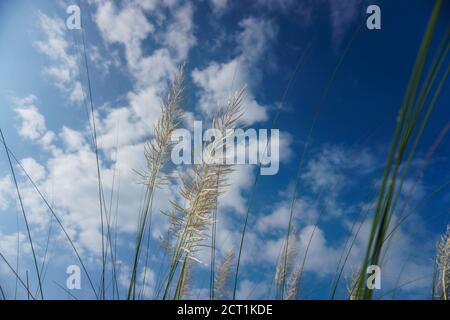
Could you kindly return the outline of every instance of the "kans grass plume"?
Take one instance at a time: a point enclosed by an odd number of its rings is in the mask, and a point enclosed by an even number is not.
[[[436,273],[434,278],[435,282],[433,286],[433,299],[449,300],[450,294],[450,225],[448,225],[446,231],[437,244],[437,251],[435,263],[436,263]]]
[[[229,251],[224,258],[220,266],[219,266],[214,285],[215,298],[220,300],[227,299],[229,294],[230,288],[229,286],[231,278],[231,274],[234,262],[234,255],[233,251]]]
[[[165,165],[168,161],[172,145],[173,147],[172,136],[173,132],[178,128],[182,120],[182,109],[184,86],[184,65],[181,65],[172,83],[168,86],[167,95],[162,101],[161,110],[161,115],[154,128],[154,138],[145,144],[145,156],[147,163],[147,168],[148,172],[141,175],[146,186],[145,196],[139,218],[138,228],[136,236],[136,246],[131,279],[128,292],[128,299],[134,299],[136,296],[136,283],[145,232],[150,238],[150,232],[152,212],[152,205],[155,189],[160,186],[165,184],[167,181],[163,171]],[[148,264],[148,245],[145,263]],[[146,276],[144,274],[144,280],[143,287],[145,287]],[[145,265],[144,270],[148,270]]]
[[[243,88],[231,97],[226,107],[218,113],[212,122],[212,128],[222,132],[222,139],[217,139],[205,143],[203,156],[201,164],[194,164],[191,172],[184,173],[181,177],[180,195],[183,200],[184,204],[172,202],[173,210],[167,213],[170,220],[170,228],[171,240],[168,248],[171,258],[167,279],[162,299],[169,298],[172,285],[176,283],[176,289],[173,298],[178,299],[182,297],[179,288],[186,285],[187,265],[193,261],[201,262],[198,258],[198,253],[207,237],[209,228],[213,223],[212,214],[217,205],[217,199],[228,187],[227,180],[234,166],[225,164],[224,158],[216,156],[226,154],[223,151],[229,130],[235,126],[243,114],[242,104],[245,90]],[[218,152],[219,148],[223,152]]]

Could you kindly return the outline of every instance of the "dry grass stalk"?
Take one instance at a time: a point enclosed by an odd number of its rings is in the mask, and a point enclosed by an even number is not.
[[[203,243],[208,237],[207,229],[213,222],[211,214],[216,207],[218,197],[223,193],[228,186],[227,182],[229,175],[233,170],[233,166],[225,164],[224,157],[217,162],[212,161],[218,149],[223,149],[226,138],[226,131],[235,126],[242,115],[242,103],[244,96],[244,88],[230,98],[226,108],[215,117],[212,123],[212,127],[222,132],[222,139],[217,139],[205,145],[205,149],[210,151],[203,158],[202,164],[194,165],[191,173],[185,173],[181,178],[180,194],[184,201],[184,205],[172,202],[173,210],[167,214],[170,219],[170,230],[175,243],[170,249],[172,253],[172,260],[169,270],[169,274],[163,298],[167,298],[169,290],[180,262],[184,265],[188,259],[200,262],[197,255]],[[184,281],[180,276],[177,282]]]
[[[130,284],[128,292],[128,299],[135,298],[136,280],[144,235],[147,229],[150,229],[151,221],[151,211],[154,192],[156,188],[166,183],[166,177],[162,171],[169,158],[171,147],[173,146],[172,137],[173,132],[177,129],[182,119],[183,114],[181,106],[183,100],[184,84],[184,65],[181,65],[173,81],[168,87],[167,92],[167,96],[163,98],[161,108],[161,115],[154,129],[154,138],[145,145],[144,153],[146,158],[148,171],[147,174],[140,174],[146,186],[146,190],[142,208],[140,214],[136,239],[136,246],[135,255]],[[144,275],[144,288],[145,284],[146,275]],[[146,257],[146,265],[148,259]]]
[[[290,277],[289,280],[286,290],[285,295],[285,300],[297,300],[299,292],[300,282],[302,273],[302,269],[301,267],[297,267],[293,272]]]
[[[449,300],[450,294],[450,225],[448,225],[446,231],[438,243],[437,246],[436,264],[438,273],[435,293],[434,298],[445,300]]]
[[[356,268],[355,271],[352,272],[352,276],[351,277],[347,282],[348,283],[347,285],[348,299],[351,300],[360,300],[360,297],[358,296],[358,292],[357,288],[359,279],[359,272]]]
[[[295,281],[295,278],[301,274],[296,275],[297,269],[293,271],[294,262],[297,256],[297,241],[295,231],[289,235],[287,244],[285,240],[281,249],[281,254],[279,258],[275,275],[275,282],[277,298],[283,299],[287,296],[289,291],[291,291],[290,296],[292,296],[297,289],[294,287],[298,286],[298,281]],[[289,279],[289,282],[286,286],[285,279]]]
[[[234,253],[230,250],[224,258],[218,270],[215,281],[214,288],[215,294],[215,298],[220,300],[227,299],[229,291],[228,285],[230,281],[231,277],[231,270],[233,266],[234,262]]]

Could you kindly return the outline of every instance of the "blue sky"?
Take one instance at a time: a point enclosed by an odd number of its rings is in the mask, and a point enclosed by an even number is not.
[[[432,1],[377,1],[382,13],[382,30],[356,29],[365,22],[368,2],[364,0],[325,0],[317,1],[267,0],[249,1],[219,0],[186,2],[177,0],[114,1],[90,0],[81,2],[81,6],[98,132],[102,174],[108,201],[116,168],[113,202],[118,202],[118,267],[122,294],[126,290],[142,189],[135,171],[145,169],[144,142],[152,138],[152,127],[159,116],[159,103],[165,87],[180,63],[186,62],[187,78],[186,86],[185,125],[190,127],[193,119],[210,119],[218,105],[224,105],[231,92],[247,85],[245,126],[269,129],[278,108],[282,109],[277,125],[281,132],[279,174],[260,178],[250,218],[250,229],[246,240],[238,293],[239,298],[272,298],[271,286],[289,215],[289,205],[300,156],[322,95],[335,68],[350,40],[355,37],[330,89],[313,132],[301,178],[300,192],[295,213],[297,251],[301,256],[324,201],[328,204],[313,238],[300,298],[327,298],[330,281],[352,224],[363,209],[370,205],[370,194],[374,194],[383,169],[398,112],[432,7]],[[81,55],[81,33],[65,28],[67,1],[0,1],[0,62],[0,124],[8,144],[50,201],[79,248],[94,279],[98,281],[101,244],[95,157],[90,139],[84,96],[87,79]],[[408,220],[397,232],[383,267],[383,289],[377,294],[388,299],[395,284],[416,280],[396,292],[398,298],[427,298],[430,290],[435,242],[448,224],[450,197],[445,188]],[[56,284],[65,285],[67,265],[78,263],[62,234],[36,193],[16,167],[20,186],[40,262],[45,257],[47,268],[44,287],[47,298],[66,298],[67,294]],[[22,277],[29,271],[31,287],[36,290],[36,281],[28,242],[5,152],[0,157],[0,251],[16,267],[18,239],[20,251],[18,272]],[[231,189],[219,200],[219,261],[230,250],[236,250],[256,169],[243,165],[230,177]],[[450,142],[445,138],[437,147],[406,208],[412,208],[430,192],[450,179],[448,157]],[[177,182],[157,191],[152,230],[152,256],[149,272],[148,298],[157,280],[161,253],[159,243],[168,223],[159,211],[167,209],[178,189]],[[405,191],[405,198],[425,155],[450,120],[450,93],[447,82],[421,142]],[[358,266],[368,234],[370,217],[363,225],[345,272],[347,279]],[[208,266],[197,264],[190,298],[206,297],[209,275]],[[8,296],[14,297],[16,281],[8,268],[0,263],[0,283]],[[432,47],[432,52],[448,26],[449,3],[445,2]],[[303,63],[284,102],[281,98],[300,58]],[[80,298],[94,298],[84,278],[81,289],[73,294]],[[346,281],[342,279],[337,297],[344,298]],[[202,263],[209,264],[206,251],[199,253]],[[50,224],[52,228],[47,255],[45,249]],[[19,289],[18,297],[25,298],[25,290]]]

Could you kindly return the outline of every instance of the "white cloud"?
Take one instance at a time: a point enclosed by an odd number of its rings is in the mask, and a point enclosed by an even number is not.
[[[252,89],[259,84],[261,75],[258,68],[262,58],[268,53],[271,43],[274,41],[277,34],[277,27],[272,22],[253,18],[248,18],[241,21],[239,25],[242,29],[237,38],[239,55],[233,59],[224,63],[212,62],[205,68],[201,70],[197,69],[193,70],[192,75],[194,82],[200,89],[200,99],[199,103],[200,110],[209,116],[214,115],[218,108],[224,106],[233,92],[247,86],[246,97],[244,102],[245,112],[243,120],[247,125],[267,120],[267,107],[257,102]]]
[[[122,107],[112,109],[102,118],[97,121],[98,137],[98,143],[102,150],[108,153],[117,147],[124,147],[128,145],[132,145],[141,141],[145,136],[149,130],[149,127],[146,127],[142,121],[137,120],[135,115],[130,108]],[[155,118],[152,114],[149,123]],[[143,106],[146,104],[143,101]]]
[[[278,33],[278,26],[273,23],[272,21],[251,17],[243,20],[239,23],[239,27],[243,30],[238,34],[237,39],[238,45],[242,55],[248,64],[256,64],[270,52],[270,48]]]
[[[103,2],[98,4],[95,20],[105,40],[111,43],[119,43],[124,45],[128,68],[140,88],[145,89],[149,86],[155,86],[162,90],[165,81],[171,77],[176,70],[176,65],[186,59],[189,51],[196,43],[196,39],[193,33],[193,5],[189,3],[181,6],[176,5],[176,3],[165,3],[159,4],[149,1],[142,4],[129,3],[119,11],[112,2]],[[158,43],[162,45],[149,55],[145,55],[142,51],[142,42],[150,37]],[[166,25],[156,28],[147,18],[144,11],[148,11],[154,15],[162,15]],[[169,13],[165,14],[163,8],[155,12],[160,5],[169,7]]]
[[[304,0],[300,1],[292,0],[256,0],[257,6],[289,16],[295,16],[298,24],[304,27],[311,28],[319,21],[319,17],[323,16],[323,11],[326,10],[329,12],[329,16],[331,39],[335,49],[339,49],[347,33],[353,24],[357,22],[358,16],[362,17],[365,12],[364,4],[368,6],[370,2],[363,0],[324,0],[320,1],[314,0]]]
[[[330,8],[330,17],[332,30],[333,42],[335,46],[339,46],[342,42],[343,38],[351,25],[357,19],[358,15],[365,11],[360,10],[364,1],[365,0],[349,0],[345,1],[333,0],[327,0]]]
[[[113,2],[102,2],[98,7],[95,18],[102,34],[106,40],[112,43],[117,42],[122,43],[126,46],[128,59],[134,61],[141,56],[140,42],[146,38],[149,33],[154,31],[154,27],[146,18],[143,12],[137,6],[129,5],[119,12],[118,13]]]
[[[47,130],[45,118],[41,113],[35,104],[37,101],[37,97],[33,95],[30,95],[23,98],[13,98],[12,101],[15,107],[14,110],[21,121],[18,131],[20,135],[24,138],[38,143],[46,149],[49,150],[53,149],[52,143],[54,139],[54,132]]]
[[[135,3],[140,6],[146,11],[153,11],[161,4],[160,2],[162,1],[158,0],[135,0]]]
[[[14,110],[18,115],[21,121],[21,124],[19,128],[19,134],[24,138],[32,140],[37,140],[45,134],[46,130],[45,118],[39,111],[35,104],[37,100],[37,97],[33,95],[30,95],[23,98],[13,98],[12,101],[15,106]]]
[[[256,227],[257,227],[258,231],[264,233],[270,231],[274,232],[280,229],[287,230],[290,214],[290,208],[287,204],[283,205],[279,202],[276,206],[274,211],[268,215],[265,215],[258,219]]]
[[[54,158],[48,160],[49,173],[46,182],[46,186],[41,186],[48,190],[52,187],[55,201],[55,207],[60,212],[66,212],[63,218],[63,222],[68,228],[79,232],[77,242],[78,241],[92,252],[97,254],[101,251],[100,221],[100,210],[98,202],[98,190],[96,186],[97,181],[96,174],[96,162],[94,153],[85,149],[81,149],[78,152],[61,154]],[[107,177],[107,170],[102,171],[106,180]]]
[[[301,230],[299,236],[299,248],[300,256],[303,257],[309,243],[309,246],[307,260],[305,264],[305,270],[314,272],[321,276],[334,273],[341,251],[337,246],[332,246],[325,238],[324,232],[318,226],[314,231],[314,226],[310,225]]]
[[[193,6],[190,2],[185,4],[173,13],[173,22],[168,25],[167,29],[160,37],[162,44],[164,44],[175,51],[173,55],[176,61],[183,61],[187,56],[189,51],[197,42],[196,38],[193,34],[193,15],[194,11]]]
[[[74,86],[72,92],[71,92],[69,97],[70,101],[75,102],[79,102],[83,101],[85,97],[83,89],[81,82],[77,81]]]
[[[239,287],[237,292],[236,294],[236,298],[241,300],[256,299],[254,300],[261,299],[267,294],[269,288],[267,284],[263,282],[257,282],[248,280],[244,280],[239,283]]]
[[[16,107],[15,111],[20,117],[22,122],[19,130],[19,134],[23,137],[32,140],[36,140],[41,137],[42,137],[46,130],[45,119],[35,106],[27,106],[29,107],[17,108]]]
[[[221,13],[227,9],[229,5],[229,0],[211,0],[210,3],[214,13]]]
[[[270,9],[280,9],[283,11],[291,9],[298,2],[294,0],[257,0],[258,4],[266,7]]]
[[[21,253],[29,256],[31,254],[29,245],[25,234],[21,232],[20,233],[4,234],[0,231],[0,251],[7,260],[12,266],[14,269],[17,255],[17,248]],[[9,267],[2,260],[0,264],[0,274],[9,275],[14,277],[14,275]],[[22,262],[22,268],[23,266],[23,260]]]
[[[46,176],[46,172],[45,168],[34,159],[32,158],[25,158],[21,160],[20,159],[21,166],[22,165],[28,174],[32,177],[35,182],[37,182],[45,178]]]
[[[46,149],[49,150],[54,150],[54,146],[52,144],[55,138],[55,136],[54,132],[50,131],[46,131],[46,132],[41,138],[39,141],[42,146]]]
[[[375,169],[376,161],[374,155],[372,154],[365,148],[356,150],[346,149],[340,146],[332,145],[325,145],[313,159],[309,161],[302,176],[306,183],[310,185],[315,193],[324,188],[330,188],[337,184],[340,190],[352,180],[347,179],[343,179],[345,173],[350,170],[355,174],[359,176],[366,175]]]
[[[159,90],[154,87],[150,86],[145,89],[141,90],[137,92],[130,92],[128,96],[130,107],[132,113],[129,116],[130,120],[133,120],[131,115],[136,115],[140,121],[140,126],[145,126],[151,130],[153,125],[159,117],[161,109],[160,110],[161,100],[159,96]],[[135,125],[139,120],[134,119]]]
[[[236,59],[228,63],[220,64],[213,62],[206,68],[202,70],[195,69],[192,73],[193,80],[197,86],[201,88],[201,91],[199,104],[200,110],[210,117],[214,116],[218,110],[224,106],[233,92],[245,87],[250,81],[248,70],[242,65],[240,60]],[[266,108],[258,103],[253,96],[251,91],[247,86],[246,97],[243,104],[245,112],[242,118],[243,122],[249,125],[258,122],[264,121],[268,119]]]
[[[70,101],[74,103],[80,103],[83,99],[81,92],[81,84],[76,80],[79,75],[79,62],[77,56],[70,52],[74,50],[74,46],[66,40],[66,27],[64,21],[58,18],[52,18],[38,11],[37,17],[39,26],[45,36],[44,40],[34,41],[34,46],[37,51],[47,56],[50,61],[49,65],[43,68],[42,73],[51,78],[54,82],[55,86],[59,88],[63,94],[68,95]]]
[[[10,204],[10,199],[13,188],[13,185],[11,180],[9,176],[6,176],[0,179],[0,211],[8,209],[8,208]]]
[[[285,195],[287,198],[274,204],[269,213],[261,216],[258,219],[255,226],[257,231],[264,235],[277,235],[285,233],[288,227],[288,224],[291,213],[292,197],[293,188],[289,188]],[[296,199],[294,208],[292,209],[293,217],[293,223],[297,225],[307,224],[311,224],[317,221],[320,209],[318,204],[306,197],[300,197]]]
[[[327,240],[325,230],[322,224],[327,225],[327,216],[340,216],[339,220],[335,219],[332,223],[334,227],[350,231],[352,225],[356,222],[356,228],[351,229],[354,236],[359,228],[359,222],[350,214],[354,211],[353,204],[339,203],[339,191],[344,187],[349,185],[346,181],[367,176],[374,168],[377,161],[375,156],[367,148],[363,148],[356,155],[342,147],[336,146],[326,146],[307,162],[304,178],[315,195],[322,189],[332,188],[340,177],[343,185],[338,187],[334,195],[328,196],[325,201],[318,202],[316,195],[311,199],[305,194],[309,191],[303,187],[303,193],[298,197],[294,211],[294,228],[292,232],[297,235],[297,246],[298,254],[301,259],[311,238],[305,270],[320,276],[330,275],[335,272],[339,257],[343,251],[346,236],[340,239],[332,238],[334,241]],[[427,264],[424,253],[432,251],[428,242],[423,243],[418,236],[424,237],[428,232],[417,226],[422,226],[423,222],[418,217],[399,229],[395,240],[390,244],[388,253],[382,264],[384,289],[387,291],[396,285],[398,273],[403,268],[409,271],[402,282],[430,275],[432,266]],[[257,263],[262,262],[274,264],[278,259],[289,221],[292,192],[289,188],[283,195],[287,198],[274,204],[267,214],[260,215],[250,228],[249,234],[256,232],[251,241],[255,241],[257,245],[249,243],[249,247],[258,246],[252,250],[263,251],[265,255],[254,255],[253,259],[246,263]],[[372,219],[367,219],[363,224],[348,259],[344,273],[344,277],[350,277],[353,269],[358,267],[360,262],[363,257],[371,227]],[[425,278],[414,283],[404,290],[423,288],[429,279]],[[318,220],[319,213],[326,202],[328,211]],[[416,248],[424,246],[422,254],[414,254]],[[311,236],[316,222],[320,223],[315,229],[313,239]],[[406,180],[407,189],[411,187],[412,181]],[[392,227],[398,222],[398,217],[394,217]],[[419,182],[419,193],[424,192]],[[364,208],[356,209],[362,212]]]
[[[117,51],[109,47],[105,44],[108,55],[104,55],[98,46],[90,44],[92,45],[88,45],[87,52],[88,57],[92,62],[95,67],[100,71],[103,76],[107,76],[113,67],[120,68],[120,58]]]
[[[195,42],[192,32],[192,21],[193,9],[191,5],[177,7],[175,2],[164,3],[173,11],[166,28],[160,33],[166,47],[156,49],[151,55],[143,55],[141,42],[156,31],[142,10],[151,10],[151,1],[137,4],[129,3],[119,10],[112,2],[98,1],[95,20],[107,44],[119,43],[124,45],[128,69],[133,77],[135,89],[127,94],[129,106],[108,109],[96,114],[99,148],[104,151],[108,160],[113,160],[117,157],[116,169],[117,178],[126,188],[120,191],[119,213],[126,212],[119,217],[119,231],[134,232],[139,210],[139,195],[142,187],[136,183],[140,180],[133,170],[140,170],[145,168],[143,140],[149,137],[160,110],[160,96],[168,79],[175,73],[177,61],[184,59]],[[96,255],[100,253],[100,213],[98,201],[97,179],[95,155],[85,138],[86,134],[64,126],[58,136],[63,143],[63,148],[53,153],[46,165],[48,172],[47,179],[40,184],[41,189],[53,190],[52,194],[55,200],[55,207],[62,215],[63,223],[80,245]],[[63,35],[63,30],[58,28],[58,22],[42,15],[44,22],[53,23],[47,38],[55,40],[59,47],[59,54],[50,56],[51,47],[41,42],[35,45],[55,61],[71,61]],[[105,195],[111,195],[112,167],[101,161],[100,163]],[[154,205],[156,213],[168,206],[171,193],[168,189],[158,190],[158,201]],[[72,79],[72,73],[58,73],[57,68],[62,64],[53,66],[52,76],[65,83]],[[83,95],[81,84],[76,82],[71,96],[73,100],[82,99]],[[46,220],[35,213],[31,223],[44,225]],[[45,132],[45,124],[40,133],[49,144],[53,141],[53,136]],[[92,60],[99,61],[98,50],[94,49],[88,52]],[[163,227],[161,219],[156,215],[154,225]],[[30,199],[28,207],[33,207]],[[160,230],[155,236],[161,235]]]
[[[136,143],[144,137],[149,137],[152,133],[153,126],[160,113],[161,94],[165,91],[167,81],[177,72],[177,64],[186,58],[191,47],[195,45],[196,39],[193,33],[193,4],[178,5],[177,1],[159,1],[129,2],[120,9],[110,2],[97,1],[97,9],[95,15],[95,21],[104,39],[109,43],[118,43],[124,46],[128,70],[132,76],[134,89],[127,94],[128,106],[109,110],[100,125],[102,147],[109,148],[116,143],[117,129],[121,132],[119,144],[123,145]],[[146,54],[142,51],[142,42],[150,38],[162,46],[156,46],[153,52]],[[156,19],[152,24],[147,17],[147,13]],[[154,23],[164,23],[157,28],[154,27]]]
[[[240,165],[241,166],[236,166],[236,170],[230,175],[229,183],[234,187],[227,190],[227,191],[219,200],[220,207],[224,209],[226,208],[234,210],[235,213],[244,214],[246,209],[246,200],[243,193],[244,191],[249,189],[252,184],[254,177],[254,166]]]
[[[65,150],[69,152],[73,152],[82,149],[85,145],[85,140],[83,136],[80,132],[76,131],[64,126],[61,131],[59,135],[65,147]]]
[[[38,50],[46,55],[53,60],[61,62],[65,65],[69,66],[72,70],[76,65],[76,60],[71,56],[66,53],[69,47],[68,43],[65,39],[65,31],[66,27],[62,19],[53,19],[46,15],[41,12],[38,12],[38,17],[39,25],[41,29],[47,37],[47,41],[37,41],[33,44]]]
[[[185,58],[195,41],[192,31],[193,5],[179,5],[173,1],[166,1],[162,5],[168,9],[166,27],[157,31],[162,35],[166,35],[166,47],[156,49],[151,55],[144,55],[141,49],[143,41],[155,30],[142,10],[151,8],[151,2],[139,4],[129,3],[119,10],[114,4],[100,1],[94,18],[107,44],[120,43],[125,47],[128,68],[134,79],[134,89],[127,94],[128,106],[109,108],[96,113],[99,148],[105,152],[106,158],[101,154],[100,165],[105,195],[110,196],[112,189],[112,175],[116,175],[116,180],[127,187],[120,190],[119,216],[118,220],[119,232],[134,232],[137,224],[141,191],[140,178],[133,170],[145,170],[144,143],[151,135],[154,123],[160,113],[160,95],[175,71],[177,63]],[[101,242],[96,157],[88,141],[89,133],[88,126],[84,132],[64,126],[57,136],[46,128],[45,119],[36,106],[37,98],[30,96],[16,101],[17,112],[22,120],[22,135],[53,151],[44,165],[39,164],[31,158],[24,160],[24,165],[42,191],[54,199],[54,208],[69,233],[82,251],[86,249],[95,256],[99,255]],[[65,30],[62,22],[39,13],[40,25],[47,37],[46,41],[37,41],[34,46],[51,59],[52,64],[46,69],[59,84],[73,84],[72,98],[76,100],[82,97],[81,84],[72,81],[75,74],[76,59],[68,53],[70,45],[64,39]],[[49,216],[36,193],[29,185],[25,184],[20,188],[26,199],[24,204],[30,215],[30,223],[35,227],[44,227],[48,225]],[[154,237],[160,236],[164,229],[165,217],[157,213],[171,205],[169,200],[176,192],[169,187],[158,190],[154,207]],[[59,148],[53,144],[56,137],[63,143]],[[7,196],[2,191],[2,205],[6,206]],[[69,67],[65,73],[57,71],[61,68]],[[94,60],[99,58],[94,54]]]

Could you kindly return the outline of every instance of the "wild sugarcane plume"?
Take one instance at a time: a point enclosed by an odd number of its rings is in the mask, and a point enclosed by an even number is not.
[[[294,270],[289,278],[288,283],[285,289],[286,292],[285,292],[284,296],[285,300],[296,300],[298,299],[300,283],[301,280],[302,268],[299,266]]]
[[[366,287],[367,274],[366,270],[369,265],[380,265],[382,261],[382,255],[387,251],[386,240],[401,193],[412,162],[416,154],[417,148],[446,81],[450,68],[443,67],[447,57],[448,49],[448,32],[443,36],[438,50],[430,65],[429,70],[425,77],[425,68],[442,4],[442,1],[438,0],[435,5],[419,50],[402,105],[399,112],[388,158],[384,168],[383,177],[377,197],[372,224],[364,259],[360,269],[356,295],[360,299],[371,299],[374,291]],[[419,83],[423,83],[421,89]]]
[[[290,281],[294,281],[296,271],[292,271],[295,260],[297,256],[296,253],[297,249],[296,240],[297,242],[296,235],[292,232],[287,240],[285,239],[281,250],[281,254],[279,258],[275,275],[275,281],[276,293],[277,299],[284,299],[288,290],[286,290],[287,288],[285,279],[290,277]],[[292,285],[294,284],[290,282],[288,285],[290,291],[295,291],[295,289]]]
[[[433,286],[433,299],[449,300],[450,294],[450,225],[448,225],[446,231],[437,244],[436,264],[436,268],[435,283]]]
[[[358,284],[359,278],[359,274],[356,270],[352,272],[351,277],[348,281],[347,287],[348,297],[349,300],[359,300],[359,297],[357,296],[357,292],[356,288]]]
[[[229,289],[229,283],[231,279],[231,273],[234,261],[234,253],[231,251],[229,251],[224,258],[221,264],[218,269],[218,272],[215,279],[215,284],[214,288],[215,294],[215,298],[220,300],[228,298]]]
[[[146,187],[143,205],[140,213],[137,233],[136,238],[136,247],[131,279],[128,294],[129,299],[135,299],[136,280],[144,236],[146,232],[150,233],[150,229],[152,212],[152,204],[154,193],[156,188],[166,183],[166,177],[162,171],[169,158],[172,142],[172,134],[179,126],[183,114],[181,106],[183,101],[184,81],[184,65],[181,65],[173,81],[168,87],[166,97],[163,98],[161,108],[161,115],[154,128],[154,138],[146,143],[144,152],[146,157],[148,173],[141,174]]]
[[[184,267],[188,260],[198,261],[197,254],[203,243],[208,237],[207,231],[213,222],[212,213],[217,204],[217,199],[226,189],[228,176],[233,170],[232,166],[226,165],[223,158],[216,162],[212,160],[219,149],[223,150],[227,135],[223,133],[222,138],[206,143],[205,150],[209,151],[204,154],[202,163],[194,165],[191,173],[185,173],[181,178],[180,194],[184,201],[184,205],[173,202],[173,210],[167,214],[171,223],[170,228],[174,244],[170,249],[172,257],[163,299],[167,298],[170,288],[178,273],[177,285],[185,281],[183,269],[178,272],[180,262]],[[244,88],[229,99],[227,107],[216,116],[212,122],[213,128],[225,133],[236,124],[242,115],[242,103],[244,96]]]

